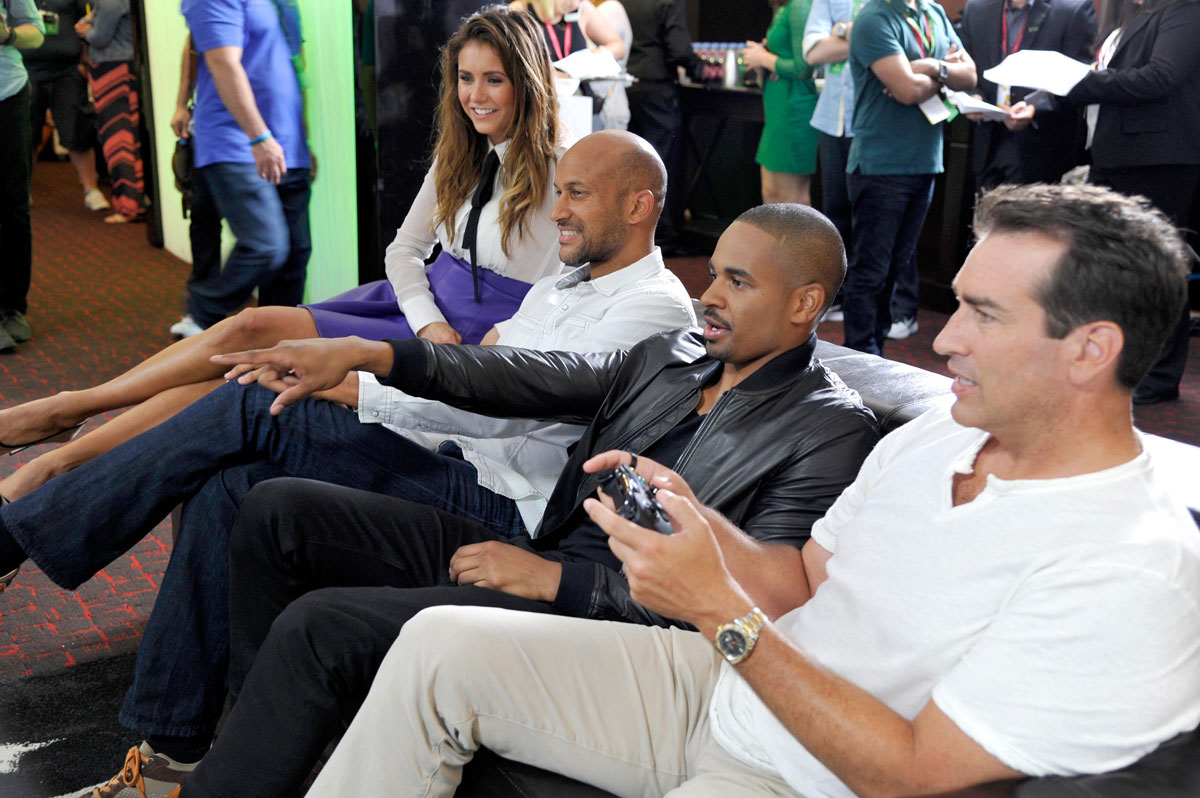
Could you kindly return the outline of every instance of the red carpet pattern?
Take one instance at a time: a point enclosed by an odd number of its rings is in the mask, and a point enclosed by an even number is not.
[[[37,163],[34,170],[33,201],[34,264],[29,314],[35,338],[9,353],[0,353],[0,406],[7,406],[62,390],[90,386],[126,370],[170,342],[166,328],[180,317],[188,265],[147,243],[144,225],[105,225],[102,214],[87,212],[71,166],[66,163]],[[37,571],[23,572],[12,588],[0,595],[0,678],[53,671],[70,665],[134,650],[169,554],[169,528],[165,523],[125,555],[83,586],[78,593],[60,590]],[[0,475],[5,475],[41,450],[36,448],[12,457],[0,457]]]

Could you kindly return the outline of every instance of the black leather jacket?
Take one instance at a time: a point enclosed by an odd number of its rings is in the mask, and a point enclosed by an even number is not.
[[[651,336],[626,353],[581,354],[494,347],[436,345],[420,339],[393,342],[396,363],[384,383],[410,393],[490,416],[534,418],[587,425],[551,495],[541,525],[526,545],[563,564],[562,581],[553,607],[564,614],[600,619],[680,625],[652,613],[633,602],[604,532],[585,522],[582,501],[596,491],[597,479],[580,468],[587,458],[610,449],[642,451],[697,408],[702,387],[717,374],[722,364],[707,355],[701,333],[684,329]],[[816,338],[772,360],[717,401],[674,466],[704,504],[716,509],[757,540],[802,546],[811,528],[856,475],[863,460],[879,438],[874,417],[839,379],[813,358]]]

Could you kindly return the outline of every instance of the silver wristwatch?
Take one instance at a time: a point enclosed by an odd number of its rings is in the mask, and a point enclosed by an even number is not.
[[[765,614],[757,607],[753,607],[747,614],[717,628],[713,644],[729,663],[735,665],[746,659],[752,652],[762,627],[767,621]]]

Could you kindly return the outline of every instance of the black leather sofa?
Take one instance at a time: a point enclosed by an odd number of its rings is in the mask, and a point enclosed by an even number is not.
[[[1051,777],[985,785],[938,798],[1200,798],[1200,733],[1193,732],[1174,738],[1135,764],[1114,773],[1072,778]],[[857,391],[878,419],[885,434],[933,407],[951,404],[950,379],[928,371],[820,341],[816,355],[851,388]],[[464,772],[463,782],[456,794],[460,798],[614,798],[612,794],[550,772],[508,760],[484,748]],[[1149,445],[1176,484],[1200,526],[1200,448],[1152,436]]]

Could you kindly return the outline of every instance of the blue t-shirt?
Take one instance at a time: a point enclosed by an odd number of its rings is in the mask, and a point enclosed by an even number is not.
[[[249,81],[258,110],[273,136],[283,148],[288,168],[309,168],[311,164],[303,124],[303,99],[291,57],[300,47],[300,23],[294,0],[182,0],[182,10],[192,35],[193,47],[201,53],[226,45],[243,48],[241,62]],[[248,137],[224,106],[205,62],[201,57],[197,73],[195,114],[196,166],[222,162],[250,163],[254,161]],[[288,26],[286,32],[281,24],[281,13]]]
[[[919,107],[904,105],[883,93],[885,86],[869,67],[881,58],[899,54],[910,61],[925,57],[944,59],[951,45],[963,48],[941,5],[929,0],[919,0],[916,13],[906,6],[903,0],[874,0],[865,5],[855,20],[850,47],[850,63],[855,90],[854,137],[847,165],[847,173],[858,169],[864,175],[934,174],[943,172],[943,133],[941,125],[931,125]],[[932,46],[922,53],[913,24],[931,34]]]
[[[28,81],[28,77],[20,51],[14,46],[0,46],[0,100],[7,99],[19,93]],[[9,27],[14,28],[22,25],[33,24],[44,33],[44,27],[37,9],[32,0],[0,0],[0,6]]]

